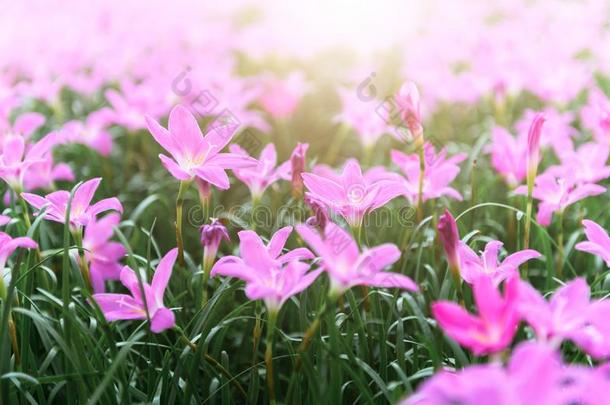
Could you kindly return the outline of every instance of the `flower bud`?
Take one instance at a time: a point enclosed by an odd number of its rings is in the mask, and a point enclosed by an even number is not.
[[[527,167],[528,181],[535,179],[537,168],[539,162],[540,148],[540,141],[543,125],[546,120],[544,113],[537,113],[535,116],[529,129],[528,136],[527,159],[528,169]]]
[[[224,239],[230,242],[230,238],[226,228],[219,220],[214,218],[210,224],[203,225],[200,229],[201,237],[200,239],[201,243],[204,248],[204,267],[207,269],[211,269],[213,263],[217,253],[220,242]]]
[[[315,215],[306,220],[306,224],[310,226],[318,227],[323,232],[329,220],[328,212],[325,206],[318,201],[314,199],[309,196],[305,196],[304,201],[311,209]]]
[[[421,138],[423,134],[423,130],[420,106],[420,96],[417,86],[412,81],[406,81],[401,87],[396,97],[397,103],[400,109],[401,118],[405,123],[414,139],[420,143],[422,142]]]
[[[437,227],[439,236],[445,250],[450,267],[454,271],[458,270],[459,268],[458,249],[460,240],[457,225],[455,220],[451,213],[446,209],[444,214],[439,218],[439,222]]]
[[[292,171],[292,193],[293,197],[298,198],[303,194],[303,181],[301,175],[305,171],[306,157],[306,153],[308,149],[309,145],[305,143],[298,143],[293,151],[290,159],[291,163]]]

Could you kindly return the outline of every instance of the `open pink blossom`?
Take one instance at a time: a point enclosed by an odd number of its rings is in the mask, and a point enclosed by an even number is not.
[[[93,149],[103,156],[109,156],[112,149],[113,143],[112,136],[106,128],[112,123],[113,114],[111,110],[107,108],[103,108],[89,114],[85,121],[71,121],[64,124],[62,131],[64,142],[73,143],[78,143],[86,145]]]
[[[352,226],[360,226],[365,215],[381,207],[400,194],[394,182],[384,179],[373,181],[362,174],[361,168],[357,161],[351,160],[346,163],[341,175],[322,176],[314,173],[303,173],[302,178],[308,191],[307,195],[321,202],[331,210],[340,215]]]
[[[517,310],[518,294],[518,279],[513,277],[508,279],[505,284],[504,298],[490,277],[481,277],[474,282],[473,287],[474,299],[479,315],[475,316],[469,313],[462,307],[453,302],[445,301],[435,302],[432,306],[433,315],[446,334],[478,355],[497,352],[503,350],[511,344],[519,323],[519,315]]]
[[[352,287],[359,285],[386,288],[399,288],[417,292],[417,286],[411,278],[402,274],[385,271],[383,270],[397,261],[400,257],[400,250],[393,244],[385,244],[366,249],[361,253],[356,242],[351,235],[334,223],[329,222],[324,229],[323,235],[319,234],[317,230],[307,225],[298,225],[297,230],[300,235],[322,260],[321,265],[329,275],[331,283],[330,296],[338,296]]]
[[[120,274],[121,283],[129,290],[130,294],[104,293],[94,294],[93,298],[99,306],[107,321],[126,320],[141,320],[150,319],[151,323],[150,327],[152,332],[159,333],[175,326],[175,317],[173,312],[164,305],[164,294],[172,273],[172,270],[178,254],[177,247],[167,253],[160,261],[155,271],[151,285],[142,279],[142,288],[135,272],[127,266],[123,267]]]
[[[292,227],[285,227],[276,232],[271,239],[268,245],[264,244],[260,237],[254,231],[242,231],[238,234],[240,241],[240,257],[234,256],[225,256],[218,261],[212,269],[211,274],[238,278],[246,282],[246,294],[249,299],[254,300],[263,299],[269,311],[278,311],[289,298],[299,293],[311,285],[320,274],[320,270],[308,272],[310,265],[300,261],[313,258],[313,254],[307,248],[297,248],[282,255],[282,250],[292,231]]]
[[[529,249],[520,251],[509,255],[499,263],[498,258],[499,252],[503,245],[501,241],[490,241],[486,245],[484,250],[479,257],[466,243],[461,242],[458,251],[460,263],[460,274],[465,281],[472,284],[480,277],[487,277],[492,279],[496,286],[508,278],[514,276],[518,276],[518,267],[527,261],[532,259],[541,257],[540,253],[534,250]]]
[[[460,168],[458,164],[466,158],[466,154],[460,154],[447,158],[444,148],[437,155],[432,144],[426,143],[424,146],[424,156],[425,164],[422,194],[422,201],[439,198],[445,196],[458,200],[462,199],[461,193],[448,185],[460,174]],[[420,165],[420,154],[418,153],[407,155],[400,151],[396,150],[392,150],[391,155],[393,161],[401,170],[405,176],[396,185],[404,196],[413,204],[417,199],[419,191]]]
[[[70,224],[73,228],[77,228],[88,225],[91,220],[99,214],[106,211],[114,210],[122,213],[123,209],[122,205],[119,200],[115,197],[103,199],[92,205],[91,202],[96,191],[102,179],[100,178],[95,178],[82,183],[75,192],[71,203],[70,216]],[[49,220],[64,223],[66,219],[67,206],[70,198],[70,192],[63,190],[49,193],[44,197],[35,194],[23,193],[21,195],[30,205],[39,210],[46,206],[44,214],[45,218]]]
[[[9,136],[4,142],[2,146],[2,152],[0,155],[0,177],[14,190],[20,192],[24,187],[24,180],[27,170],[33,165],[37,163],[43,162],[47,155],[55,144],[57,139],[55,133],[51,133],[36,143],[28,146],[23,136],[19,135]]]
[[[516,139],[503,127],[496,126],[492,129],[491,160],[492,165],[497,172],[502,175],[508,185],[514,187],[525,180],[527,172],[527,149],[526,134],[520,134]]]
[[[576,151],[572,150],[564,152],[561,158],[561,164],[549,167],[546,172],[551,173],[556,176],[568,179],[574,183],[595,183],[610,177],[610,166],[606,165],[610,152],[608,145],[590,142],[581,145]]]
[[[55,181],[63,181],[72,182],[76,179],[71,168],[68,164],[63,162],[55,164],[51,155],[47,154],[41,161],[33,164],[27,169],[27,173],[24,177],[24,190],[30,191],[31,190],[40,189],[51,190],[55,188]]]
[[[267,188],[268,187],[281,179],[286,180],[290,180],[290,173],[291,167],[289,160],[276,167],[277,161],[277,155],[274,143],[270,143],[262,150],[256,166],[234,169],[234,173],[235,177],[248,186],[253,199],[260,199]],[[238,145],[234,144],[230,146],[230,151],[234,154],[248,157],[248,153]]]
[[[114,212],[98,220],[93,216],[85,229],[83,241],[83,247],[85,251],[85,258],[89,264],[91,282],[94,293],[103,293],[105,290],[105,280],[119,280],[122,267],[120,261],[125,255],[126,251],[122,244],[111,240],[115,228],[118,224],[120,220],[120,216]]]
[[[587,314],[590,304],[589,286],[583,278],[577,278],[556,291],[548,303],[538,291],[527,282],[519,281],[519,292],[518,309],[522,317],[534,330],[538,339],[546,342],[550,342],[557,347],[564,339],[570,339],[582,331],[587,322]]]
[[[583,220],[582,223],[584,227],[587,241],[576,244],[574,249],[590,253],[599,257],[606,262],[606,266],[610,268],[610,238],[605,230],[598,224],[590,220]]]
[[[240,154],[220,152],[231,140],[235,128],[216,126],[204,137],[195,118],[187,108],[178,105],[170,112],[168,129],[164,128],[150,117],[146,117],[147,126],[154,138],[173,158],[160,154],[159,157],[166,168],[174,177],[181,181],[192,180],[197,177],[210,183],[221,189],[227,189],[231,186],[225,170],[257,166],[257,160]]]
[[[558,178],[551,173],[544,173],[536,178],[532,196],[540,202],[538,206],[537,220],[541,225],[546,226],[550,225],[553,212],[562,212],[569,206],[585,198],[601,194],[607,191],[605,187],[595,184],[590,183],[582,184],[575,184],[570,179],[562,178]],[[515,193],[526,195],[528,189],[524,186],[516,188]]]

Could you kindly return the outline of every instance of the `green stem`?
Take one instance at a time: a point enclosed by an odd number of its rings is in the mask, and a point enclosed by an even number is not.
[[[562,209],[558,214],[558,238],[557,242],[558,244],[557,267],[557,277],[561,279],[562,278],[564,257],[564,228],[563,224],[564,220],[564,213]]]
[[[80,227],[74,231],[74,238],[77,244],[78,249],[79,261],[79,266],[81,270],[81,273],[85,282],[85,286],[92,292],[92,287],[89,267],[85,256],[85,252],[83,248],[83,238],[82,234],[83,232],[82,227]]]
[[[423,187],[425,172],[425,153],[423,141],[419,148],[420,174],[419,172],[418,188],[417,211],[417,219],[420,224],[424,217],[423,206]]]
[[[268,318],[266,342],[265,360],[266,370],[267,384],[269,401],[272,405],[276,403],[275,389],[275,385],[273,371],[273,346],[274,332],[277,319],[277,312],[273,311],[268,311]]]
[[[176,221],[175,225],[176,231],[176,237],[178,249],[178,258],[180,265],[184,266],[185,263],[184,258],[184,251],[182,231],[182,226],[184,198],[189,186],[191,181],[181,181],[178,194],[176,201]]]

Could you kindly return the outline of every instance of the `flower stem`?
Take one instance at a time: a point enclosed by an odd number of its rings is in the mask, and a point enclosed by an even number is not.
[[[420,165],[420,170],[418,184],[417,214],[417,219],[419,224],[423,219],[424,215],[423,208],[423,188],[425,172],[425,156],[424,145],[422,141],[418,148]],[[423,133],[421,136],[423,137]]]
[[[88,264],[83,247],[83,232],[82,227],[80,227],[74,231],[74,238],[76,241],[78,249],[78,257],[79,265],[86,287],[92,292],[92,285],[91,281],[89,268]]]
[[[530,234],[531,224],[533,205],[533,192],[534,182],[536,174],[532,169],[528,174],[527,181],[527,196],[526,217],[524,229],[523,249],[529,249]],[[527,281],[528,273],[528,265],[526,261],[523,266],[523,272],[522,277]]]
[[[190,181],[181,181],[178,194],[176,201],[176,221],[175,225],[176,231],[176,237],[178,249],[178,259],[181,266],[184,266],[185,263],[184,258],[184,251],[182,231],[182,226],[184,198],[190,184]]]
[[[563,271],[564,253],[564,228],[563,224],[564,220],[564,213],[562,209],[558,214],[558,238],[557,242],[558,244],[557,267],[557,277],[561,279]]]
[[[266,342],[265,361],[266,369],[267,387],[268,389],[269,401],[271,404],[275,404],[275,388],[273,370],[273,344],[274,332],[277,319],[277,312],[273,311],[269,311],[268,316],[267,331]]]

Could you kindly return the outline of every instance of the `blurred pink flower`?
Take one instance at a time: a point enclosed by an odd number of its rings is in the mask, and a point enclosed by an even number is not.
[[[599,185],[590,183],[582,184],[575,184],[568,179],[555,177],[552,173],[544,173],[536,178],[533,193],[533,197],[540,201],[538,207],[537,220],[541,225],[546,226],[550,225],[553,212],[562,212],[570,205],[590,196],[595,196],[605,192],[606,188]],[[515,191],[516,194],[527,195],[527,190],[525,186],[520,186]]]
[[[610,268],[610,238],[605,230],[598,224],[590,220],[583,220],[582,223],[587,240],[584,242],[580,242],[575,245],[575,249],[578,250],[590,253],[599,257],[606,262],[606,266]]]
[[[36,130],[40,128],[45,123],[46,119],[42,114],[35,112],[27,112],[17,116],[17,117],[12,125],[6,123],[4,130],[0,131],[0,146],[2,145],[4,140],[10,137],[20,135],[26,140],[28,140]]]
[[[71,143],[80,143],[86,145],[95,150],[102,156],[109,156],[112,150],[113,144],[112,136],[106,128],[112,123],[113,113],[109,108],[103,108],[89,114],[84,122],[80,121],[70,121],[64,124],[62,131],[64,142]]]
[[[325,205],[331,210],[340,215],[352,226],[356,227],[360,226],[365,215],[386,204],[394,198],[400,195],[401,190],[396,187],[396,181],[391,181],[383,175],[379,176],[380,172],[377,170],[363,175],[360,166],[356,160],[349,160],[344,166],[342,174],[338,176],[324,167],[316,173],[323,173],[323,175],[312,173],[302,173],[304,183],[308,190],[307,195]]]
[[[527,170],[527,140],[525,134],[520,134],[517,138],[513,137],[504,127],[495,126],[492,130],[491,161],[492,165],[497,172],[502,175],[510,187],[515,187],[526,178]]]
[[[470,349],[474,354],[479,355],[501,351],[510,345],[517,330],[519,322],[519,315],[517,311],[518,295],[518,279],[514,277],[507,279],[503,298],[491,278],[482,277],[475,280],[473,287],[474,300],[479,314],[479,317],[472,315],[459,305],[448,301],[439,301],[432,304],[432,311],[435,318],[446,334],[462,345]]]
[[[38,246],[35,241],[28,237],[21,237],[13,238],[4,232],[0,232],[0,278],[3,277],[4,268],[8,259],[17,248],[32,249],[36,249]]]
[[[175,247],[167,253],[160,261],[153,276],[152,283],[148,284],[145,280],[142,280],[142,289],[135,271],[127,266],[123,267],[120,274],[121,283],[129,290],[130,294],[103,293],[93,294],[93,298],[99,306],[107,321],[126,320],[141,320],[150,319],[151,332],[160,333],[175,326],[175,314],[163,304],[163,300],[165,291],[169,281],[178,251]]]
[[[414,291],[418,289],[413,280],[403,274],[383,271],[387,267],[396,262],[400,257],[400,250],[393,244],[385,244],[366,249],[361,254],[356,242],[351,235],[330,221],[326,226],[322,235],[315,229],[307,225],[297,225],[297,232],[322,260],[321,265],[329,275],[331,283],[330,296],[338,296],[342,294],[353,286],[362,285],[385,288],[399,288]]]
[[[277,161],[277,155],[274,143],[270,143],[262,150],[258,160],[258,164],[254,166],[234,169],[234,173],[235,177],[248,186],[253,199],[260,199],[267,188],[280,180],[290,180],[290,162],[287,161],[276,167]],[[240,156],[249,157],[248,153],[238,145],[232,143],[229,150],[234,154]]]
[[[401,119],[403,120],[414,138],[418,138],[423,135],[423,131],[419,92],[417,86],[412,81],[406,81],[401,87],[395,98],[400,110]]]
[[[270,240],[269,244],[265,245],[259,236],[254,231],[242,231],[238,234],[240,241],[240,257],[234,256],[225,256],[218,261],[212,269],[211,274],[238,278],[246,282],[246,294],[249,299],[254,300],[263,299],[269,311],[278,311],[289,298],[299,293],[311,285],[320,274],[321,270],[308,272],[310,265],[300,261],[314,258],[313,254],[306,248],[297,248],[282,255],[282,251],[286,242],[292,231],[292,227],[286,227],[277,231]]]
[[[170,158],[160,153],[159,157],[166,168],[174,177],[182,181],[191,180],[198,177],[222,189],[227,189],[231,186],[225,170],[257,166],[257,161],[253,158],[233,153],[223,153],[219,152],[230,142],[233,134],[234,127],[215,127],[204,137],[194,116],[189,110],[179,105],[172,109],[169,118],[169,129],[165,129],[150,117],[146,117],[147,126],[154,138],[173,157]]]
[[[555,347],[559,347],[563,339],[570,339],[580,333],[587,323],[587,315],[590,304],[589,286],[583,278],[577,278],[564,285],[554,293],[549,302],[533,287],[527,282],[519,281],[518,296],[518,310],[521,316],[534,330],[538,339],[544,342],[549,342]]]
[[[432,144],[426,143],[424,146],[424,158],[425,164],[422,194],[422,201],[439,198],[445,196],[458,200],[462,200],[461,194],[449,185],[458,175],[460,171],[459,163],[466,159],[466,154],[458,154],[447,159],[446,152],[443,148],[437,155]],[[420,158],[419,153],[407,155],[400,151],[392,149],[391,154],[392,160],[401,170],[405,176],[393,187],[400,189],[402,194],[413,204],[417,199],[419,185],[420,169]]]
[[[103,293],[105,290],[105,280],[119,280],[122,267],[120,261],[125,255],[126,251],[122,244],[111,240],[115,227],[119,224],[120,216],[114,212],[98,220],[93,216],[85,229],[82,244],[84,251],[85,258],[89,264],[91,282],[94,293]]]
[[[33,164],[28,168],[24,177],[24,190],[29,191],[39,189],[51,190],[55,188],[55,181],[65,181],[72,182],[76,179],[70,166],[66,163],[62,163],[54,164],[52,156],[48,154],[40,161]]]
[[[386,110],[378,107],[383,102],[380,100],[363,100],[359,98],[357,93],[351,89],[344,89],[342,88],[338,90],[342,105],[342,111],[333,120],[340,124],[347,124],[355,131],[365,148],[370,148],[385,134],[393,134],[393,130],[388,123],[390,120]]]
[[[590,90],[588,98],[588,103],[581,109],[580,114],[583,126],[592,132],[596,141],[606,145],[610,143],[610,99],[606,96],[602,90],[598,88],[595,88]]]
[[[11,136],[5,139],[0,156],[0,177],[15,191],[20,192],[24,187],[24,180],[27,170],[33,165],[37,163],[43,162],[47,155],[55,144],[57,140],[55,132],[46,136],[36,143],[31,145],[26,145],[25,139],[20,135]]]
[[[83,226],[87,226],[97,215],[105,211],[114,210],[122,213],[123,208],[119,200],[115,197],[103,199],[91,206],[91,202],[96,191],[102,179],[100,178],[94,178],[81,184],[75,192],[71,203],[70,212],[70,224],[73,228],[77,229]],[[46,206],[44,217],[49,220],[64,223],[66,219],[67,206],[70,198],[70,192],[63,190],[47,194],[44,198],[38,195],[27,193],[20,194],[30,205],[39,210]]]
[[[309,86],[301,72],[294,72],[282,79],[269,75],[262,77],[263,88],[259,100],[264,110],[268,112],[272,117],[277,119],[286,118],[292,115],[297,108],[300,101],[303,96],[308,90]]]
[[[291,155],[290,160],[290,175],[292,183],[292,195],[296,197],[302,196],[304,183],[303,184],[302,174],[305,170],[306,166],[306,154],[310,144],[298,142]]]
[[[561,158],[561,164],[552,166],[547,169],[547,173],[551,173],[558,177],[564,177],[575,183],[595,183],[610,177],[610,166],[606,165],[610,150],[607,145],[593,142],[589,142],[581,145],[576,151],[572,150],[565,151]]]
[[[5,225],[11,221],[11,217],[3,215],[0,215],[0,226],[4,226]]]
[[[532,259],[541,257],[540,253],[534,250],[529,249],[519,251],[509,255],[499,263],[498,258],[498,254],[503,245],[501,241],[490,241],[486,245],[484,250],[479,257],[466,243],[460,242],[459,250],[460,272],[463,279],[472,285],[479,277],[487,277],[493,280],[494,284],[497,286],[503,281],[513,276],[518,276],[518,267],[527,261]]]

